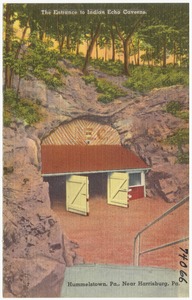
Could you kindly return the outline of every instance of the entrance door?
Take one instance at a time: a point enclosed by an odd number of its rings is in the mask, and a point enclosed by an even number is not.
[[[121,173],[113,172],[115,173],[108,174],[108,204],[117,205],[117,206],[126,207],[128,206],[128,173]]]
[[[88,183],[88,177],[84,176],[80,176],[72,175],[73,176],[68,176],[66,180],[66,210],[72,212],[84,215],[88,215],[89,211],[89,205],[88,198],[89,200]]]

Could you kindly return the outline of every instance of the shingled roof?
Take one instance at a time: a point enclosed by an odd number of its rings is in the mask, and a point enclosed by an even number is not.
[[[93,172],[118,170],[137,169],[148,169],[148,167],[143,160],[138,157],[132,152],[128,150],[124,147],[119,145],[86,145],[82,146],[76,145],[41,145],[42,163],[42,175],[51,174],[78,173],[83,172]]]

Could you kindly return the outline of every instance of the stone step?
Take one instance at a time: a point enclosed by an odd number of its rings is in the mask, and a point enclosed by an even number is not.
[[[127,297],[188,297],[189,287],[185,282],[179,283],[179,271],[176,271],[169,269],[150,267],[141,267],[113,265],[87,264],[83,264],[66,268],[64,281],[61,292],[61,297],[76,297],[80,298],[87,297],[113,297],[111,298]]]

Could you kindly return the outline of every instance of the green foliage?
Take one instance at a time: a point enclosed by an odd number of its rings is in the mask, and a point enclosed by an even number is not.
[[[17,58],[15,56],[16,44],[18,48],[17,42],[15,42],[15,46],[13,47],[13,51],[8,54],[4,54],[5,59],[4,60],[4,65],[10,65],[12,70],[14,74],[18,75],[22,78],[27,77],[28,73],[32,73],[35,77],[45,82],[49,88],[56,88],[62,85],[61,75],[67,75],[68,73],[64,68],[58,65],[60,57],[59,53],[55,50],[49,48],[52,47],[52,43],[48,42],[43,42],[37,39],[38,38],[34,34],[29,40],[30,44],[26,49],[24,54]]]
[[[137,66],[138,67],[133,67],[133,69],[131,73],[131,78],[130,76],[124,85],[128,88],[141,92],[148,92],[154,88],[158,88],[170,86],[179,84],[180,85],[189,85],[188,71],[189,70],[170,66],[166,68],[157,67]]]
[[[79,54],[77,55],[68,51],[69,50],[64,49],[62,52],[62,57],[65,59],[71,60],[70,61],[73,65],[74,66],[80,68],[82,68],[84,63],[84,59],[85,59],[83,55]]]
[[[4,126],[9,126],[11,122],[15,119],[19,119],[23,121],[24,124],[31,125],[42,120],[43,116],[40,111],[40,107],[38,104],[31,100],[27,99],[20,99],[17,95],[14,90],[10,89],[8,89],[4,91],[4,113],[3,117],[4,121]]]
[[[91,65],[105,73],[110,75],[117,76],[122,75],[123,73],[123,63],[120,61],[119,60],[114,62],[115,61],[109,60],[110,61],[105,61],[102,59],[93,59],[90,61]]]
[[[189,120],[189,112],[185,110],[182,110],[182,104],[178,101],[170,101],[166,106],[166,112],[170,113],[175,116],[179,118],[183,119],[188,122]]]
[[[62,85],[61,74],[66,74],[65,70],[59,66],[58,65],[58,61],[60,57],[58,51],[48,49],[53,45],[49,41],[49,43],[42,42],[35,37],[33,35],[30,41],[31,41],[31,46],[28,48],[27,53],[24,59],[26,64],[35,77],[42,80],[51,88],[56,88]],[[53,69],[54,67],[55,71],[51,74],[50,69]]]
[[[177,162],[181,164],[189,164],[189,152],[185,153],[179,152],[177,158]]]
[[[84,83],[89,84],[94,83],[96,85],[97,84],[97,80],[95,76],[91,74],[89,75],[83,76],[82,79],[86,82]]]
[[[179,111],[176,113],[176,117],[180,118],[186,121],[187,123],[189,120],[189,111],[188,111],[182,110],[184,111]]]
[[[40,67],[42,66],[37,66],[33,71],[34,76],[39,79],[43,80],[49,88],[56,88],[62,85],[61,76],[61,75],[57,73],[51,74],[46,70],[42,68]]]
[[[179,129],[171,136],[167,137],[167,138],[165,142],[171,145],[176,145],[180,147],[180,146],[185,145],[189,143],[189,129],[187,128],[181,128],[183,129]]]
[[[106,93],[107,94],[102,94],[99,96],[98,97],[98,101],[103,103],[106,104],[112,102],[114,100],[112,96],[111,95]]]
[[[177,146],[178,147],[177,162],[182,164],[186,164],[189,163],[189,154],[188,152],[184,152],[182,148],[183,148],[184,145],[188,145],[189,143],[189,129],[187,128],[181,128],[183,129],[178,129],[174,134],[168,137],[167,138],[164,142],[165,143],[171,145]]]
[[[98,101],[102,102],[103,103],[109,103],[113,101],[115,99],[119,97],[126,96],[126,93],[121,89],[117,86],[111,83],[104,79],[98,79],[93,75],[88,75],[82,77],[86,84],[94,83],[94,84],[96,87],[96,91],[102,94],[98,97]]]
[[[127,95],[126,94],[124,91],[115,85],[111,83],[104,79],[98,79],[97,82],[96,87],[97,85],[97,92],[102,93],[104,93],[110,95],[113,99],[123,96]]]
[[[107,74],[115,76],[118,76],[123,74],[123,64],[120,60],[114,61],[111,60],[105,61],[104,60],[100,58],[101,59],[90,59],[90,65],[97,69],[98,69]],[[77,55],[71,52],[69,52],[69,50],[64,49],[62,52],[62,57],[69,60],[75,67],[82,68],[85,60],[84,56],[80,54]]]
[[[178,101],[170,101],[166,106],[166,110],[167,112],[172,114],[175,115],[176,115],[178,111],[180,111],[182,106],[180,102]]]

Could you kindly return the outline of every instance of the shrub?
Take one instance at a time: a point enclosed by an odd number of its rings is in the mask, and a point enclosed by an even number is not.
[[[4,109],[3,116],[4,126],[9,126],[11,122],[15,119],[19,119],[23,121],[24,124],[32,125],[33,124],[40,121],[43,117],[43,116],[40,111],[40,106],[36,103],[33,101],[29,99],[20,99],[17,95],[14,90],[10,89],[8,89],[4,91]]]
[[[166,109],[166,112],[170,113],[175,116],[184,120],[188,122],[189,120],[189,112],[185,110],[182,110],[182,104],[178,101],[170,101],[166,106],[165,111]]]
[[[62,54],[61,54],[64,59],[66,59],[70,60],[70,61],[75,67],[82,68],[84,63],[85,58],[84,57],[83,55],[79,54],[77,55],[68,51],[69,50],[64,49],[62,52]]]
[[[168,144],[177,146],[178,147],[177,162],[180,163],[189,163],[189,153],[184,153],[183,149],[181,148],[185,145],[189,144],[189,129],[187,128],[182,128],[184,129],[179,129],[172,135],[168,137],[167,138],[164,142]]]
[[[95,76],[93,75],[85,75],[87,76],[83,76],[82,78],[85,82],[87,85],[92,83],[96,84],[97,82],[97,80]]]
[[[165,142],[171,145],[176,145],[180,147],[181,146],[189,143],[189,129],[187,128],[181,128],[183,129],[178,129],[174,134],[168,137],[167,138]]]
[[[60,58],[60,54],[55,50],[49,48],[53,45],[48,42],[43,42],[39,40],[33,34],[28,41],[32,44],[26,48],[25,55],[17,59],[15,59],[13,55],[10,62],[13,73],[19,75],[20,78],[25,78],[30,73],[39,79],[43,80],[50,88],[56,88],[62,85],[61,74],[65,75],[68,74],[64,67],[59,66],[58,62]],[[49,69],[54,69],[55,71],[52,75]],[[5,57],[5,62],[9,58]]]
[[[180,102],[176,101],[170,101],[166,106],[166,110],[167,112],[172,114],[174,115],[178,114],[176,113],[181,110],[182,106]]]
[[[124,84],[127,87],[137,91],[145,93],[155,88],[158,88],[170,86],[179,84],[180,85],[187,85],[189,84],[189,80],[188,71],[187,69],[169,67],[165,68],[159,67],[154,67],[142,66],[138,67],[133,66],[132,69],[131,75],[128,79]]]
[[[98,96],[98,101],[99,101],[105,104],[109,103],[113,100],[111,95],[109,94],[100,94],[102,95]]]
[[[84,76],[82,77],[86,84],[94,83],[95,87],[96,85],[96,90],[97,92],[103,94],[98,97],[98,101],[102,102],[103,103],[108,103],[119,97],[124,96],[127,94],[121,89],[117,86],[104,79],[98,79],[93,75],[87,75],[89,76]]]
[[[113,61],[111,60],[105,61],[102,59],[92,59],[90,62],[94,67],[104,72],[105,73],[110,74],[108,75],[118,76],[123,74],[123,64],[122,62],[118,60],[119,61]]]

